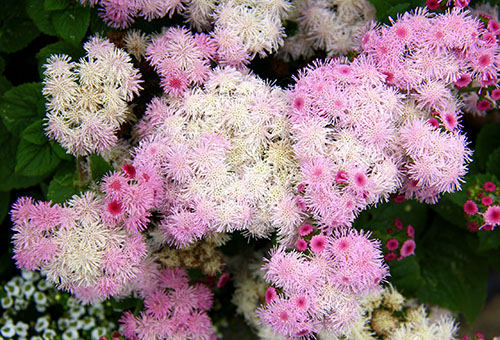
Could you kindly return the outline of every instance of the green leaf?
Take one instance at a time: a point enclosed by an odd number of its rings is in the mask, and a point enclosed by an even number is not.
[[[500,138],[497,137],[500,136],[500,122],[485,125],[479,133],[476,140],[476,147],[474,155],[475,160],[478,164],[479,168],[482,170],[486,169],[486,165],[488,161],[490,154],[496,149],[500,146]]]
[[[417,296],[422,302],[441,306],[457,312],[462,312],[468,323],[472,324],[482,309],[487,296],[488,264],[483,258],[475,254],[476,243],[473,235],[452,226],[444,220],[438,217],[434,220],[425,237],[417,242],[417,248],[416,253],[418,257],[421,269],[421,273],[424,283],[417,292]]]
[[[46,69],[42,66],[47,63],[47,59],[52,55],[59,54],[65,54],[71,56],[73,60],[77,60],[84,55],[84,51],[81,46],[77,47],[65,41],[60,41],[48,45],[43,48],[37,53],[36,57],[38,61],[40,78],[44,78],[43,73]]]
[[[41,93],[42,87],[42,83],[26,83],[8,90],[0,99],[0,115],[5,125],[9,132],[16,136],[20,136],[26,127],[39,119],[45,116],[44,96]]]
[[[97,181],[101,179],[103,175],[107,173],[108,172],[113,171],[113,167],[100,156],[96,154],[92,154],[89,158],[91,172],[93,180]]]
[[[486,165],[486,171],[491,174],[496,175],[494,176],[500,177],[500,147],[496,149],[489,155]]]
[[[43,120],[42,121],[41,119],[36,121],[29,126],[22,132],[21,137],[26,140],[34,144],[41,145],[42,145],[48,142],[48,140],[44,133]]]
[[[75,171],[74,164],[70,164],[73,166],[69,166],[57,171],[54,177],[50,183],[48,188],[47,199],[55,203],[62,203],[73,196],[79,192],[75,185]]]
[[[27,177],[14,173],[15,165],[15,161],[19,140],[19,139],[9,133],[1,121],[0,122],[0,145],[3,145],[0,149],[0,159],[4,161],[0,161],[0,191],[8,191],[12,189],[20,189],[29,187],[39,183],[44,177]]]
[[[8,210],[9,212],[10,200],[10,192],[6,191],[8,192],[0,192],[0,224],[1,224],[7,215]]]
[[[44,2],[40,0],[28,0],[26,8],[28,15],[33,21],[37,27],[40,31],[46,34],[55,36],[57,34],[52,21],[52,15],[50,11],[45,10]]]
[[[42,145],[38,145],[31,143],[24,139],[21,139],[18,148],[16,156],[16,163],[15,172],[21,175],[30,177],[37,176],[45,176],[55,169],[61,160],[54,152],[48,143]]]
[[[50,143],[51,146],[56,155],[60,158],[64,160],[74,160],[74,157],[70,154],[68,154],[64,148],[60,146],[57,142],[51,140]]]
[[[8,90],[13,87],[11,83],[5,76],[1,75],[0,78],[0,95],[2,95]]]
[[[415,294],[415,293],[424,283],[423,279],[420,272],[420,267],[418,262],[416,256],[409,256],[399,261],[392,261],[387,263],[390,267],[390,274],[389,281],[400,291],[406,296]]]
[[[90,18],[90,8],[86,7],[78,7],[59,11],[54,11],[53,14],[52,19],[56,32],[60,37],[76,46],[79,45],[86,33],[89,26]]]
[[[59,10],[63,10],[67,8],[69,4],[69,1],[67,0],[45,0],[44,2],[44,6],[45,10],[50,11]]]
[[[496,229],[491,231],[481,230],[477,233],[479,240],[479,245],[478,250],[480,251],[484,251],[498,248],[500,245],[500,228],[496,228]]]
[[[3,14],[0,17],[0,52],[11,53],[18,51],[26,47],[34,39],[39,35],[39,31],[34,23],[27,15],[25,7],[26,5],[26,0],[4,0],[2,3],[2,10]]]
[[[459,205],[452,201],[448,195],[444,195],[438,202],[437,204],[431,205],[432,209],[448,222],[457,226],[461,227],[465,227],[466,225],[463,208],[463,204]]]

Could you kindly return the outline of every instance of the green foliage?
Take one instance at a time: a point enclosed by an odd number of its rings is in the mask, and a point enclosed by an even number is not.
[[[485,125],[479,133],[476,140],[476,147],[474,155],[475,162],[477,162],[480,170],[482,171],[486,170],[487,163],[490,156],[495,150],[500,147],[500,122]]]
[[[48,11],[58,10],[62,10],[66,9],[69,5],[69,0],[45,0],[44,3],[44,9]]]
[[[48,142],[41,145],[32,143],[24,139],[21,139],[18,148],[16,156],[16,163],[15,172],[21,175],[30,177],[45,176],[54,170],[60,162],[61,160],[55,153]]]
[[[79,193],[78,187],[78,182],[74,175],[76,174],[75,169],[74,162],[65,162],[59,167],[50,183],[48,188],[47,199],[55,203],[63,203],[74,195]]]
[[[41,119],[34,122],[25,129],[21,134],[21,138],[33,144],[40,145],[47,143],[47,138],[44,133],[43,122],[44,121]]]
[[[416,251],[421,268],[423,283],[417,293],[417,297],[425,303],[435,304],[463,314],[469,324],[473,323],[481,310],[486,299],[488,274],[488,263],[473,251],[477,246],[474,235],[465,233],[438,217],[434,221],[422,239],[418,242]]]
[[[39,35],[39,31],[34,23],[28,16],[25,8],[26,4],[26,0],[4,0],[2,3],[2,9],[0,12],[0,52],[12,53],[20,50],[27,46],[34,39]]]
[[[113,170],[113,167],[100,156],[95,154],[92,154],[89,158],[90,165],[92,177],[93,180],[98,181],[101,179],[104,174]]]
[[[489,156],[486,165],[486,170],[487,172],[500,178],[500,147],[497,147]],[[500,137],[500,136],[497,136],[497,138]]]
[[[40,0],[28,0],[26,10],[29,16],[40,31],[48,35],[55,35],[57,34],[51,19],[51,12],[45,9],[44,2]]]
[[[422,277],[419,263],[416,256],[409,256],[399,261],[392,261],[389,263],[390,269],[390,275],[389,281],[401,292],[407,296],[413,296],[424,283],[424,279]]]
[[[0,190],[0,223],[2,223],[6,216],[9,209],[10,199],[10,192],[1,192]]]
[[[375,6],[376,12],[377,20],[384,23],[389,23],[389,17],[396,19],[398,14],[402,13],[420,6],[420,7],[425,5],[425,1],[421,0],[410,0],[402,2],[397,0],[369,0]]]
[[[56,32],[60,37],[76,46],[78,46],[86,33],[90,22],[90,8],[86,7],[76,7],[71,9],[58,11],[54,11],[52,19]]]

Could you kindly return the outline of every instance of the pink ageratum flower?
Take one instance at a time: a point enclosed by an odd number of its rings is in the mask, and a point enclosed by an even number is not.
[[[500,206],[494,205],[493,206],[489,206],[485,213],[483,215],[485,223],[494,226],[500,224]]]
[[[314,229],[315,228],[311,225],[309,224],[305,224],[301,226],[299,230],[299,235],[302,236],[306,236],[310,234]]]
[[[481,203],[484,205],[488,206],[492,204],[493,203],[493,199],[489,196],[483,196],[481,199]]]
[[[412,225],[408,225],[406,231],[406,232],[409,237],[414,238],[415,234],[415,230],[413,226]]]
[[[386,244],[386,248],[391,251],[397,249],[399,247],[399,243],[398,240],[391,238],[393,239],[389,239]]]
[[[316,253],[321,252],[325,249],[327,240],[325,236],[323,235],[316,235],[312,237],[310,242],[311,250]]]
[[[486,181],[483,185],[484,190],[488,192],[495,192],[496,188],[496,184],[490,181]]]
[[[469,215],[473,215],[477,213],[478,212],[478,208],[475,202],[471,200],[469,200],[465,202],[464,207],[464,212]]]
[[[414,255],[415,247],[416,249],[416,244],[414,240],[412,239],[408,239],[410,240],[406,240],[401,247],[400,252],[401,258],[404,258],[410,255]]]
[[[297,241],[296,246],[297,250],[302,251],[303,251],[307,250],[308,246],[308,245],[307,241],[301,238],[300,237]]]

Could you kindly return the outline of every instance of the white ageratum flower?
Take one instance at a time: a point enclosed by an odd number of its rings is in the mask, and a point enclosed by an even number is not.
[[[96,326],[96,321],[94,317],[86,315],[82,320],[83,325],[82,328],[83,330],[87,331],[91,329]]]
[[[22,269],[24,270],[21,270],[21,274],[22,278],[28,281],[35,281],[39,280],[40,276],[40,274],[36,271],[26,270]]]
[[[78,305],[71,308],[70,307],[69,313],[71,318],[73,319],[77,319],[84,315],[86,311],[84,307],[82,305]]]

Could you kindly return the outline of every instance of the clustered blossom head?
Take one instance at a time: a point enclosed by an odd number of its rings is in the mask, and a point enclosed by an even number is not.
[[[467,191],[467,201],[463,204],[463,209],[466,216],[468,229],[471,231],[484,230],[488,231],[493,230],[498,225],[500,225],[500,188],[496,179],[490,180],[480,183],[472,185]]]
[[[387,26],[373,26],[362,36],[361,51],[374,57],[378,67],[386,76],[387,82],[407,91],[421,109],[443,113],[450,112],[458,117],[459,105],[453,88],[462,89],[472,85],[483,87],[476,103],[478,111],[485,111],[491,107],[491,102],[485,97],[486,87],[497,84],[500,65],[499,47],[496,37],[498,30],[493,19],[486,19],[486,24],[471,16],[467,10],[456,7],[441,14],[430,13],[425,9],[418,9],[412,13],[407,12]]]
[[[151,287],[156,287],[144,297],[144,309],[139,316],[135,316],[129,311],[125,312],[120,320],[123,328],[123,335],[130,340],[171,339],[189,339],[210,340],[217,339],[207,312],[213,305],[213,294],[205,285],[201,284],[190,285],[188,276],[184,270],[179,268],[169,268],[161,271],[150,283]]]
[[[216,52],[216,46],[215,42],[211,37],[204,33],[200,33],[194,34],[184,27],[171,27],[160,35],[152,39],[146,50],[146,58],[158,73],[161,79],[161,85],[166,93],[178,97],[182,96],[190,87],[204,83],[207,79],[211,69],[210,64],[210,60],[214,60]]]
[[[104,205],[101,199],[90,191],[80,196],[75,196],[64,206],[47,202],[34,202],[31,198],[21,197],[14,205],[11,211],[12,220],[14,224],[13,231],[14,257],[17,267],[29,270],[40,270],[60,289],[70,291],[78,298],[85,302],[97,301],[119,293],[124,286],[136,278],[139,272],[139,264],[146,254],[146,243],[140,234],[131,235],[115,225],[106,223],[102,217]]]
[[[295,140],[295,151],[298,157],[302,172],[302,182],[298,189],[299,193],[297,199],[325,229],[340,226],[350,225],[357,213],[368,205],[386,199],[401,186],[400,170],[402,161],[401,153],[396,143],[398,122],[403,111],[402,97],[397,91],[384,84],[384,75],[378,72],[372,60],[364,57],[358,57],[352,63],[344,59],[333,59],[323,64],[318,63],[301,72],[290,95],[292,136]]]
[[[372,20],[375,20],[375,9],[371,3],[365,0],[345,1],[339,1],[310,0],[306,1],[293,1],[294,6],[290,15],[290,20],[297,21],[297,32],[293,35],[286,38],[283,46],[278,53],[283,56],[285,60],[293,59],[297,59],[301,57],[310,57],[314,54],[314,50],[324,50],[329,57],[336,55],[343,55],[355,49],[358,44],[357,37],[362,27]]]
[[[209,233],[241,231],[257,237],[264,237],[277,228],[283,237],[294,236],[295,228],[301,223],[303,216],[292,194],[296,170],[285,111],[286,105],[286,96],[280,88],[270,86],[253,75],[227,68],[213,70],[203,87],[195,88],[179,99],[165,97],[152,99],[143,118],[138,124],[137,132],[142,136],[139,146],[134,153],[133,165],[139,171],[144,167],[152,167],[164,180],[167,194],[158,210],[164,216],[159,227],[163,229],[172,244],[183,246]]]
[[[359,302],[362,297],[378,289],[379,285],[388,274],[388,268],[383,262],[379,241],[369,239],[370,233],[359,232],[354,229],[337,229],[331,237],[316,234],[311,240],[312,244],[319,235],[321,247],[312,247],[309,256],[294,250],[286,251],[283,247],[275,248],[263,268],[266,272],[265,280],[273,285],[266,294],[266,305],[256,310],[262,324],[271,326],[275,333],[287,338],[306,336],[310,337],[321,331],[328,331],[333,333],[346,332],[351,324],[357,321],[360,316]]]
[[[46,133],[48,137],[55,140],[70,153],[76,156],[83,156],[93,153],[102,153],[117,144],[117,138],[116,133],[122,124],[128,119],[129,111],[127,104],[140,89],[140,75],[138,70],[134,68],[130,58],[124,51],[115,47],[111,42],[98,37],[94,37],[83,45],[88,54],[78,62],[72,62],[70,57],[63,55],[52,55],[45,64],[43,93],[47,99],[47,120]]]
[[[400,219],[394,219],[393,226],[387,227],[385,237],[381,237],[384,244],[384,259],[387,261],[401,260],[411,255],[415,255],[416,244],[414,239],[415,235],[415,230],[412,225],[408,225],[405,227]]]

